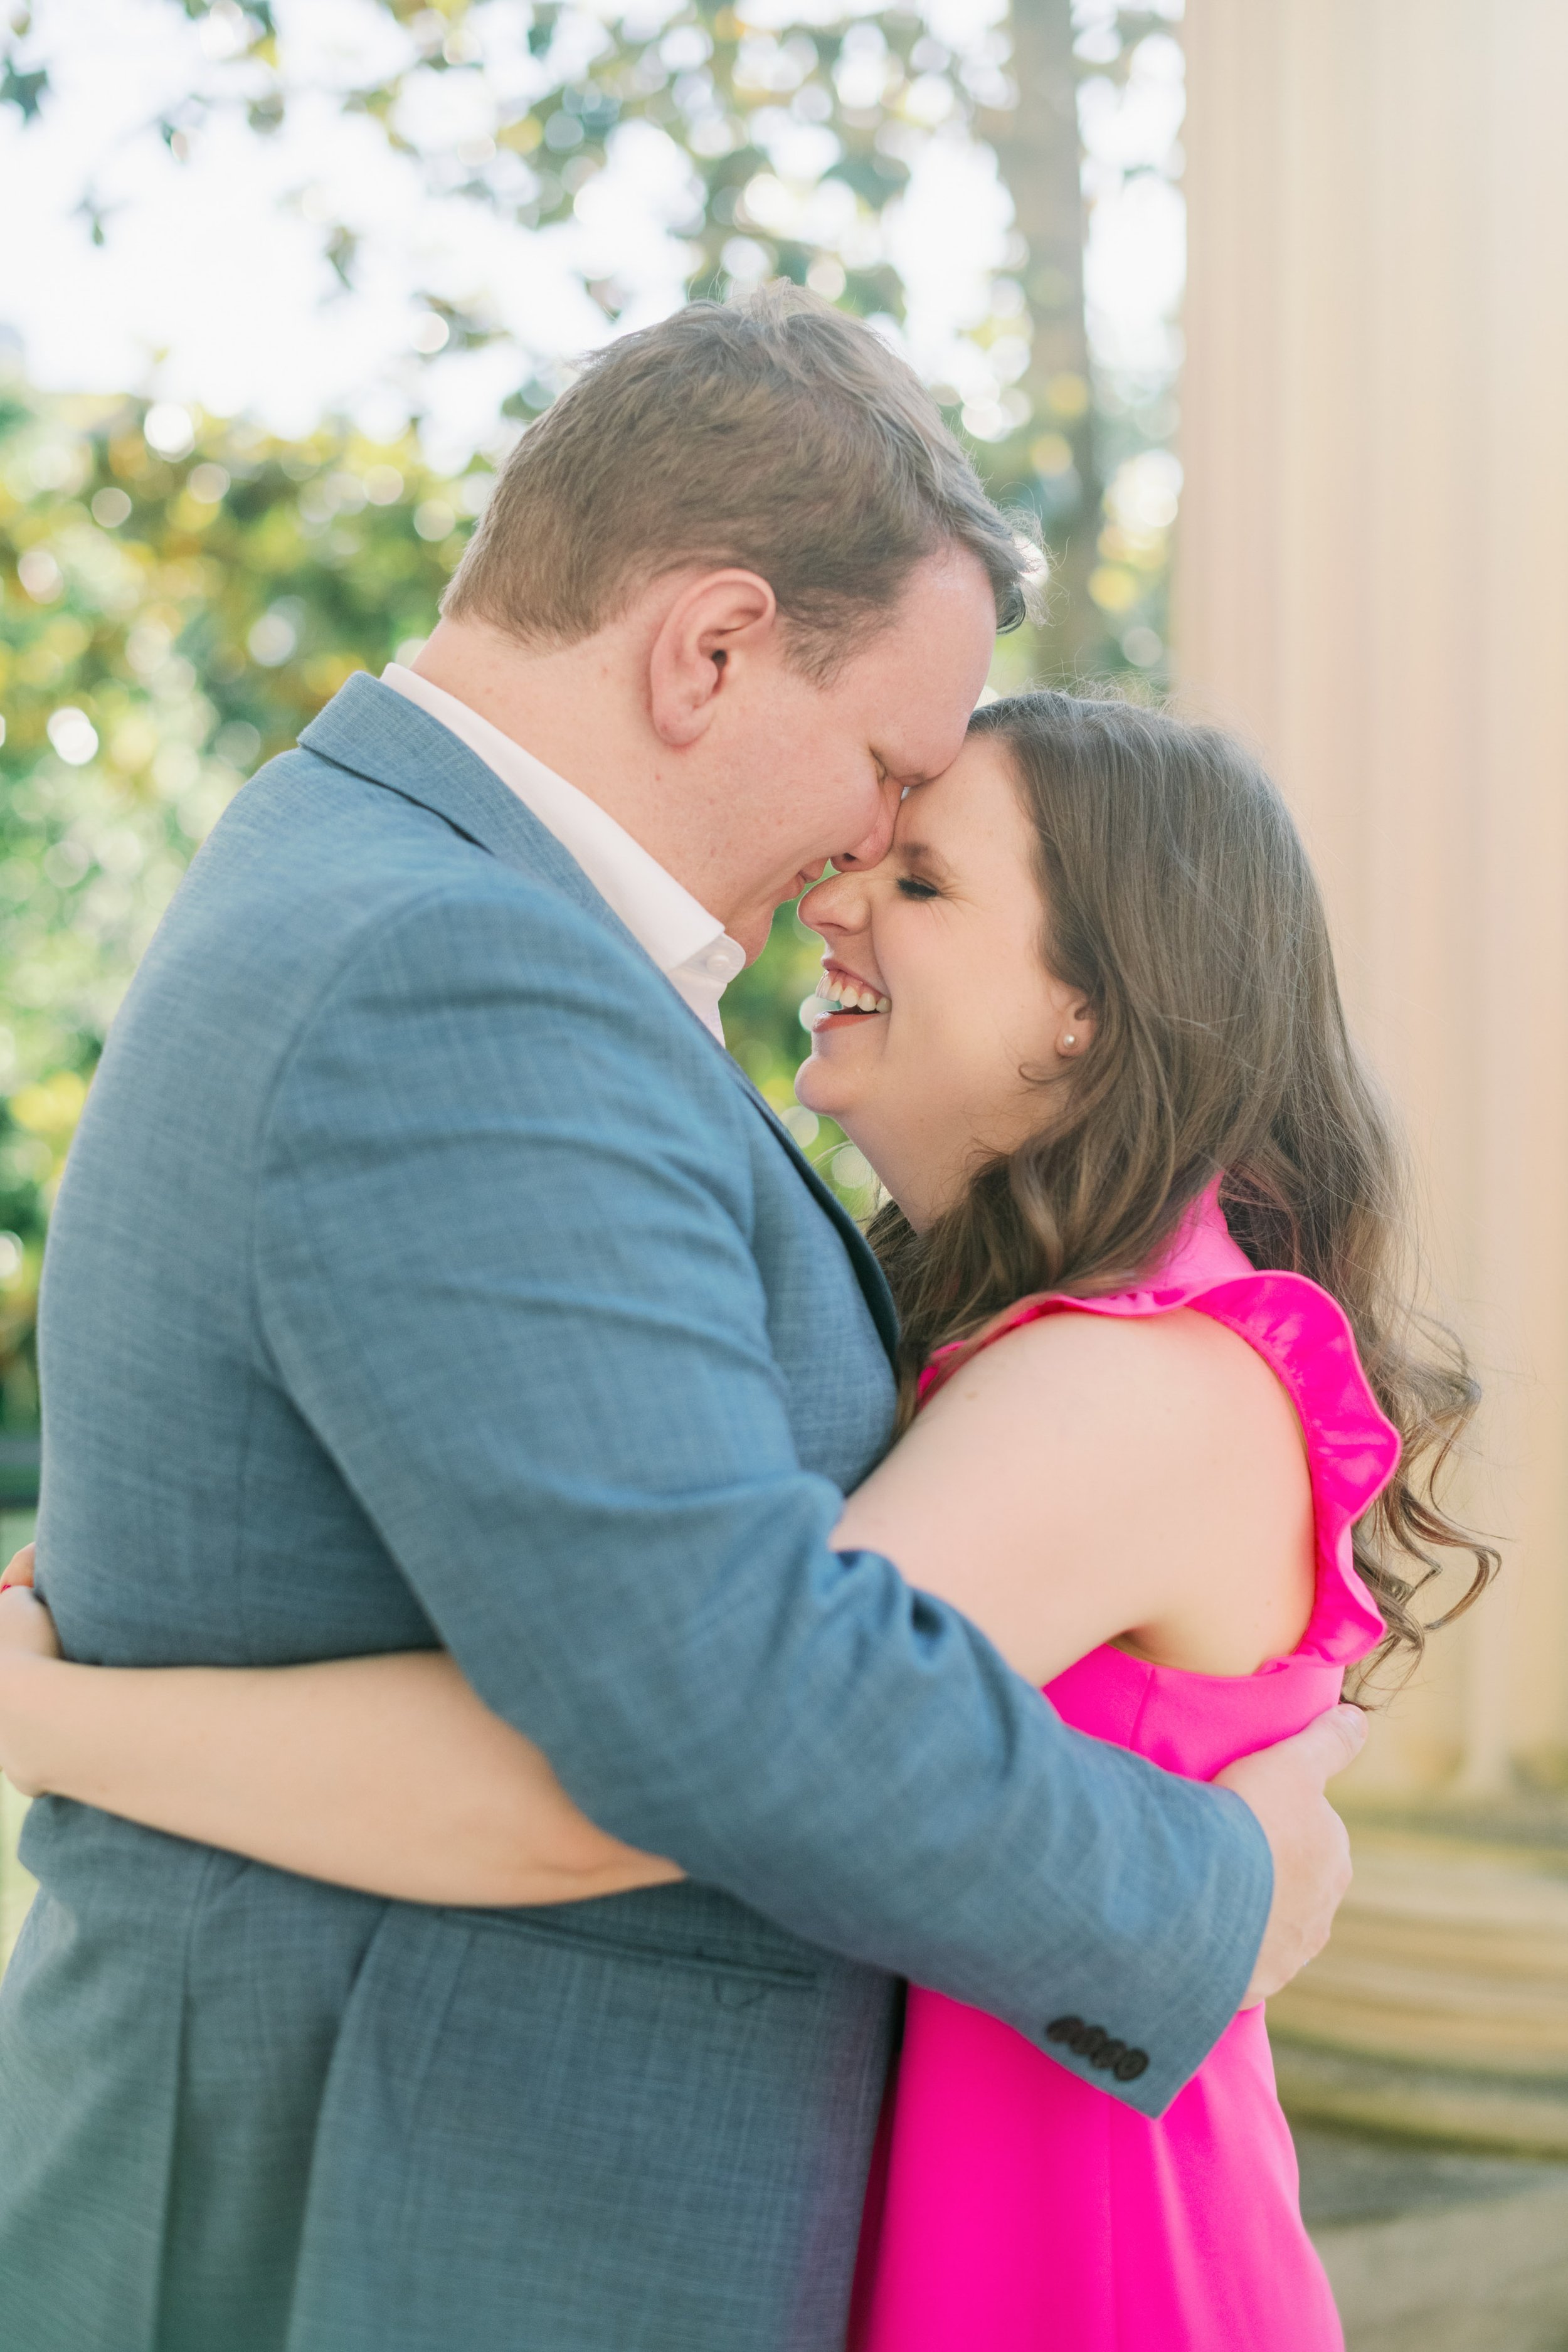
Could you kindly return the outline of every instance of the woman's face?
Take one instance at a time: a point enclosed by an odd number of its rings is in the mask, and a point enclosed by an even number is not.
[[[854,999],[853,1009],[829,1011],[814,1028],[812,1053],[795,1080],[799,1101],[840,1123],[918,1230],[959,1199],[977,1161],[1016,1147],[1047,1120],[1049,1096],[1041,1089],[1087,1046],[1093,1012],[1080,992],[1054,977],[1041,961],[1046,914],[1034,868],[1032,838],[1005,749],[991,738],[972,738],[949,771],[903,798],[889,855],[873,869],[835,874],[801,900],[801,919],[826,940],[821,995]]]

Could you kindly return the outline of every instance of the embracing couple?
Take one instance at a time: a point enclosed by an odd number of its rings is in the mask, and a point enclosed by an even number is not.
[[[858,323],[778,290],[731,309],[700,305],[610,347],[518,446],[418,659],[348,686],[237,800],[195,863],[116,1022],[59,1195],[42,1308],[47,1454],[36,1584],[0,1601],[0,1761],[38,1796],[24,1848],[40,1887],[0,1996],[0,2303],[16,2352],[1329,2352],[1339,2324],[1302,2223],[1258,2005],[1321,1944],[1349,1868],[1321,1785],[1358,1745],[1345,1666],[1419,1634],[1406,1605],[1415,1543],[1446,1537],[1423,1468],[1468,1402],[1457,1374],[1409,1351],[1389,1135],[1347,1042],[1316,887],[1278,793],[1235,742],[1145,709],[1035,692],[978,708],[997,627],[1019,617],[1023,556],[915,378]],[[721,992],[808,883],[800,912],[827,948],[802,1098],[855,1139],[889,1196],[863,1237],[721,1045]]]

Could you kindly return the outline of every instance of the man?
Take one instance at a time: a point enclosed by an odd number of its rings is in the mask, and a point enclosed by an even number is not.
[[[700,306],[612,348],[519,446],[414,673],[355,680],[238,799],[195,865],[117,1022],[60,1196],[42,1316],[47,1441],[39,1580],[71,1655],[118,1662],[263,1663],[441,1643],[603,1827],[681,1864],[692,1883],[563,1910],[426,1911],[301,1881],[47,1799],[28,1824],[39,1895],[0,2000],[0,2260],[9,2333],[30,2352],[822,2352],[839,2342],[900,1972],[985,2006],[1147,2113],[1165,2105],[1245,1997],[1281,1980],[1321,1936],[1345,1872],[1320,1789],[1334,1731],[1255,1761],[1247,1805],[1067,1733],[962,1617],[910,1593],[889,1561],[826,1549],[842,1495],[879,1456],[891,1425],[890,1305],[868,1252],[716,1041],[720,988],[823,860],[879,859],[902,789],[950,763],[1018,592],[1019,552],[915,380],[866,331],[816,305],[775,294],[734,310]],[[1109,2076],[1046,2032],[1068,2012],[1102,2021],[1126,2057]]]

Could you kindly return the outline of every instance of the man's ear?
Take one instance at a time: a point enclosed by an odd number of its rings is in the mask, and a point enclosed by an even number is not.
[[[772,637],[777,626],[776,601],[770,584],[759,575],[741,569],[727,569],[689,579],[672,601],[655,635],[648,658],[649,713],[656,733],[671,747],[682,748],[697,740],[710,724],[721,693],[734,693],[738,666]]]

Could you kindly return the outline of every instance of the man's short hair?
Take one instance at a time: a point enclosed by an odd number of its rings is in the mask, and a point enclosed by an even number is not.
[[[656,325],[608,344],[514,448],[442,604],[447,616],[480,618],[531,644],[573,644],[605,625],[653,577],[692,565],[742,566],[769,581],[802,666],[824,677],[889,616],[915,565],[947,546],[967,550],[990,577],[1003,629],[1021,620],[1033,553],[1016,528],[990,503],[968,458],[911,369],[870,329],[797,289],[778,284],[737,303],[695,302]]]

